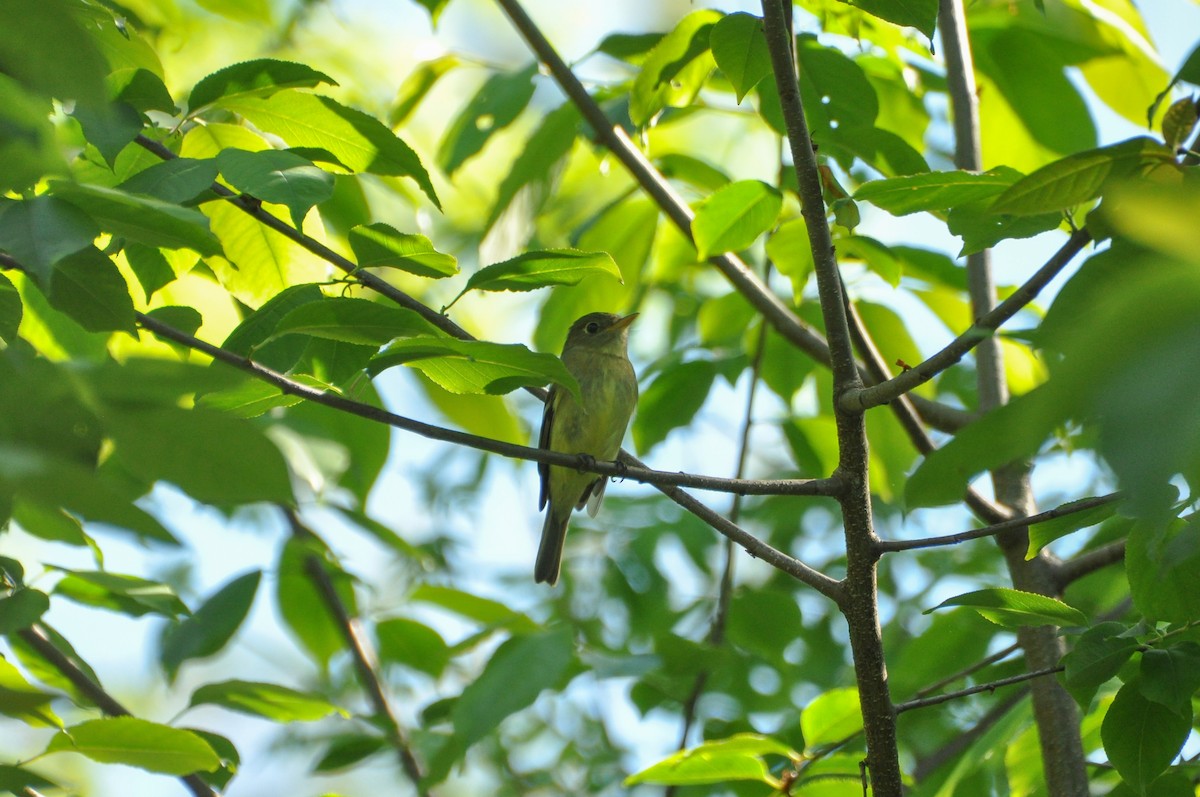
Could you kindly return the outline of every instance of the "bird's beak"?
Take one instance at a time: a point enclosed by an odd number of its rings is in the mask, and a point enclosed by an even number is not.
[[[609,331],[615,331],[623,329],[629,326],[638,317],[639,313],[636,312],[621,318],[614,322]]]

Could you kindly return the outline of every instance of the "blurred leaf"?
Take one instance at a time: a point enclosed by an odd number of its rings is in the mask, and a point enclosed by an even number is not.
[[[804,707],[800,717],[800,722],[806,749],[813,750],[823,745],[839,743],[861,731],[863,724],[857,688],[839,688],[823,693]]]
[[[533,77],[538,71],[535,63],[513,73],[496,73],[490,76],[450,125],[441,142],[438,153],[438,165],[451,176],[464,162],[481,150],[493,134],[511,124],[528,104],[534,93]]]
[[[0,273],[0,341],[7,345],[11,345],[15,342],[20,324],[23,316],[23,307],[20,295],[11,281],[4,275]]]
[[[251,195],[260,200],[284,205],[289,208],[294,226],[300,228],[309,209],[333,195],[333,176],[314,165],[311,161],[292,152],[277,150],[264,150],[253,152],[229,148],[221,151],[217,156],[216,161],[223,177],[237,190]]]
[[[23,767],[5,764],[0,766],[0,790],[5,790],[14,794],[28,794],[32,791],[58,790],[61,786]]]
[[[1190,137],[1200,119],[1200,105],[1193,98],[1184,98],[1172,104],[1164,116],[1162,123],[1162,131],[1166,147],[1173,152],[1178,150]]]
[[[448,587],[426,584],[421,584],[411,594],[408,599],[415,602],[431,603],[458,615],[488,626],[508,628],[518,634],[529,634],[539,630],[540,626],[523,613],[515,610],[499,602]]]
[[[270,59],[256,59],[231,65],[206,76],[194,85],[188,100],[189,112],[194,113],[204,106],[217,102],[249,97],[268,97],[277,92],[289,88],[313,88],[323,83],[332,86],[339,85],[332,78],[303,64]]]
[[[672,429],[688,425],[706,401],[717,373],[716,365],[710,360],[696,360],[667,366],[644,391],[638,403],[638,411],[634,419],[632,431],[635,446],[639,454],[645,455],[656,445],[664,440]]]
[[[322,668],[326,668],[331,657],[345,647],[345,638],[329,609],[324,595],[313,583],[311,568],[317,566],[324,567],[347,611],[353,617],[357,613],[356,602],[350,577],[328,560],[327,549],[316,540],[298,541],[292,538],[283,545],[278,563],[276,585],[276,605],[286,627]]]
[[[38,620],[49,609],[49,598],[44,592],[28,588],[20,588],[11,591],[0,599],[0,634],[7,635],[28,627]]]
[[[1106,713],[1101,730],[1104,748],[1109,760],[1126,783],[1141,793],[1149,783],[1165,770],[1181,749],[1191,730],[1190,710],[1185,716],[1176,710],[1145,698],[1140,689],[1140,678],[1135,677],[1122,686]]]
[[[93,246],[60,259],[55,265],[50,282],[48,299],[54,308],[64,313],[86,330],[94,332],[123,331],[135,335],[134,308],[127,284],[114,263]]]
[[[692,231],[699,255],[704,259],[712,255],[748,248],[762,233],[774,226],[782,206],[782,197],[778,190],[757,180],[747,180],[731,183],[710,196],[700,205],[692,222]]]
[[[566,102],[545,116],[503,176],[499,186],[496,201],[489,214],[485,229],[490,230],[521,190],[529,184],[550,179],[555,165],[568,155],[576,139],[580,125],[580,115],[573,102]]]
[[[815,268],[808,236],[807,227],[802,217],[783,222],[768,238],[766,244],[766,253],[777,269],[791,281],[793,290],[793,304],[798,306],[801,302],[804,289]]]
[[[0,714],[19,720],[33,727],[62,727],[62,723],[49,705],[56,695],[37,689],[26,680],[19,670],[5,659],[0,656]],[[0,789],[4,788],[3,773],[0,773]]]
[[[188,617],[178,624],[165,628],[161,642],[159,658],[169,681],[173,681],[182,663],[188,660],[211,656],[223,649],[246,618],[253,602],[261,576],[261,571],[254,570],[233,579],[221,587]]]
[[[664,107],[684,107],[690,104],[707,78],[715,63],[709,50],[709,38],[711,29],[723,16],[718,12],[706,9],[693,12],[682,18],[674,29],[657,43],[643,63],[631,90],[629,110],[630,118],[636,126],[643,126]]]
[[[351,229],[348,238],[359,268],[394,267],[419,276],[437,278],[458,274],[457,260],[454,256],[437,251],[429,239],[422,235],[402,233],[382,222],[366,225],[358,225]]]
[[[0,71],[38,91],[61,100],[73,100],[98,107],[108,100],[104,79],[109,70],[106,60],[93,37],[88,34],[75,11],[75,4],[64,0],[8,0],[0,5]]]
[[[376,624],[375,632],[379,643],[379,654],[383,662],[401,664],[425,673],[435,678],[440,677],[450,659],[450,650],[439,633],[425,624],[405,618],[392,618]]]
[[[237,680],[207,684],[194,691],[189,702],[190,707],[207,704],[216,705],[241,713],[260,717],[282,723],[316,721],[335,713],[347,718],[350,714],[320,697],[275,684]]]
[[[378,736],[356,735],[345,735],[334,738],[329,744],[324,753],[312,769],[316,773],[331,772],[346,769],[379,752],[389,748],[386,740]]]
[[[1196,521],[1175,520],[1165,523],[1143,521],[1133,524],[1127,539],[1125,567],[1134,606],[1150,621],[1188,622],[1195,616],[1194,609],[1200,599],[1200,537]]]
[[[355,172],[363,171],[386,176],[406,176],[415,180],[432,203],[440,209],[440,202],[427,172],[416,153],[387,127],[372,116],[341,104],[330,98],[286,89],[267,98],[240,97],[222,103],[231,110],[243,116],[261,130],[278,135],[292,147],[318,147],[329,151],[342,163]]]
[[[196,0],[197,4],[208,11],[234,21],[249,23],[265,23],[270,24],[272,20],[271,8],[268,0]]]
[[[65,571],[66,575],[55,586],[54,593],[83,605],[110,610],[134,617],[139,617],[152,613],[172,618],[189,613],[187,606],[182,602],[170,587],[165,584],[136,576],[99,571]]]
[[[86,212],[107,232],[126,237],[147,245],[174,249],[188,248],[203,256],[221,254],[221,245],[209,228],[208,220],[197,211],[185,208],[150,197],[95,185],[53,181],[50,187],[52,193]]]
[[[710,33],[710,46],[717,65],[733,84],[739,105],[748,92],[770,73],[772,68],[760,18],[744,12],[737,12],[726,16],[716,23]]]
[[[1092,508],[1043,521],[1029,526],[1029,540],[1026,560],[1033,559],[1042,548],[1055,540],[1079,530],[1098,524],[1111,517],[1117,512],[1118,502],[1110,502]],[[1067,510],[1078,502],[1068,502],[1059,508]],[[1079,499],[1084,502],[1089,499]]]
[[[220,766],[220,759],[207,742],[194,733],[132,717],[115,717],[88,721],[62,730],[51,739],[46,749],[46,753],[65,752],[77,752],[96,762],[128,765],[153,772],[179,776],[186,775],[201,771],[211,771]]]
[[[646,783],[668,785],[707,785],[743,780],[757,781],[770,785],[776,784],[762,756],[767,755],[782,756],[794,759],[799,756],[786,745],[769,737],[744,732],[727,738],[708,741],[695,747],[680,751],[626,778],[623,785],[630,786]]]
[[[39,538],[81,547],[93,545],[92,541],[84,532],[80,521],[60,508],[49,508],[35,504],[19,501],[13,508],[12,518],[29,534]]]
[[[89,216],[70,203],[52,196],[41,195],[22,201],[0,201],[0,248],[13,256],[44,286],[48,286],[54,264],[69,255],[92,246],[92,242],[100,233],[99,227]]]
[[[876,93],[861,67],[838,49],[821,43],[813,33],[802,33],[797,38],[796,56],[799,63],[800,87],[804,107],[814,139],[819,141],[841,141],[845,130],[873,129],[879,109]]]
[[[637,34],[621,33],[613,33],[606,36],[596,48],[598,52],[635,65],[641,64],[658,43],[664,38],[664,34],[650,32]]]
[[[293,502],[292,491],[285,463],[278,449],[255,427],[246,421],[199,407],[189,410],[165,407],[112,408],[104,416],[123,463],[134,472],[151,481],[160,480],[170,481],[198,500],[224,506],[260,501]]]
[[[399,365],[408,365],[420,371],[446,390],[453,392],[498,395],[528,386],[543,386],[551,382],[562,386],[577,396],[579,388],[577,382],[560,359],[552,355],[532,351],[520,344],[500,344],[483,341],[468,341],[450,338],[408,338],[396,340],[372,358],[368,368],[373,375]]]
[[[967,593],[950,598],[923,613],[928,613],[944,607],[962,606],[972,608],[989,620],[999,625],[1009,628],[1046,625],[1063,626],[1078,626],[1087,624],[1087,619],[1080,611],[1055,598],[1007,588],[992,588]]]
[[[153,165],[137,173],[119,185],[118,189],[129,193],[147,195],[168,203],[179,204],[192,200],[211,188],[217,178],[218,170],[217,163],[211,159],[176,158]]]
[[[452,711],[455,734],[467,748],[486,736],[508,716],[532,704],[543,690],[560,687],[575,656],[570,628],[562,627],[537,634],[516,636],[501,644],[478,677],[467,685]]]
[[[445,55],[423,63],[414,70],[408,73],[398,89],[396,98],[388,117],[389,124],[394,128],[403,125],[409,118],[440,78],[463,63],[456,55]]]
[[[867,201],[895,215],[901,216],[921,211],[941,211],[996,196],[1002,193],[1020,177],[1011,170],[993,170],[980,173],[963,171],[945,172],[932,172],[872,181],[863,184],[853,194],[854,199]]]

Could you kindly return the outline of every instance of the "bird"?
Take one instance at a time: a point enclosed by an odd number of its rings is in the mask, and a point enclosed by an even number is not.
[[[594,311],[580,318],[570,327],[561,357],[567,369],[579,383],[579,399],[558,385],[552,386],[545,404],[538,448],[571,454],[583,454],[599,461],[615,460],[638,399],[637,377],[627,352],[629,326],[639,314],[619,315]],[[566,534],[572,511],[586,506],[591,517],[597,514],[608,477],[539,462],[540,490],[539,509],[547,509],[534,572],[535,582],[555,585],[558,579]]]

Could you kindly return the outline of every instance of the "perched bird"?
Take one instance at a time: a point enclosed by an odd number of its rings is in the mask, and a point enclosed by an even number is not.
[[[599,461],[615,459],[636,404],[638,395],[637,378],[627,353],[628,331],[637,313],[622,317],[607,313],[591,313],[580,318],[571,326],[562,354],[562,361],[579,383],[582,403],[564,388],[552,387],[545,405],[539,443],[540,448],[566,453],[589,455]],[[555,584],[558,578],[566,533],[572,511],[587,506],[589,515],[596,516],[608,477],[561,467],[538,464],[541,486],[539,509],[548,507],[535,567],[535,581]]]

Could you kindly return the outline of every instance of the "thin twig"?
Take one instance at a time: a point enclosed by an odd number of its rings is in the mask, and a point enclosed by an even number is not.
[[[1060,665],[989,682],[972,687],[940,695],[912,700],[896,705],[895,710],[897,714],[912,710],[940,704],[953,700],[985,692],[992,692],[998,688],[1024,682],[1063,671],[1064,667]]]
[[[1014,518],[981,528],[953,534],[914,540],[890,540],[880,541],[878,545],[881,552],[892,552],[953,545],[971,540],[995,536],[1002,533],[1099,507],[1122,499],[1124,494],[1117,492],[1110,494],[1073,501],[1031,516]]]
[[[405,773],[421,797],[428,797],[431,793],[422,783],[423,776],[418,762],[385,694],[378,673],[378,659],[370,643],[362,633],[357,620],[350,615],[321,559],[314,553],[309,553],[304,559],[304,567],[339,629],[354,661],[360,684],[366,692],[375,710],[375,715],[383,721],[391,744]],[[317,535],[303,523],[294,510],[281,506],[296,540],[318,539]]]
[[[1091,239],[1090,233],[1082,229],[1074,232],[1055,254],[1032,276],[999,305],[982,315],[971,327],[941,350],[921,363],[884,382],[843,394],[839,400],[839,406],[848,411],[861,411],[890,402],[917,387],[958,362],[982,341],[990,338],[1001,325],[1030,303],[1045,286],[1066,267]]]
[[[17,632],[18,636],[28,644],[67,679],[77,689],[97,706],[105,714],[113,717],[132,716],[131,712],[107,692],[52,642],[41,625],[37,623]],[[199,775],[191,774],[178,778],[195,797],[218,797],[218,793],[201,779]]]
[[[916,698],[924,697],[954,682],[962,679],[986,667],[996,663],[1019,651],[1020,645],[1015,643],[939,680],[920,689],[915,694]]]

